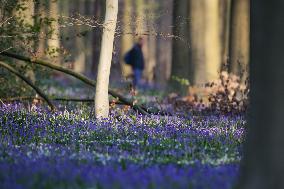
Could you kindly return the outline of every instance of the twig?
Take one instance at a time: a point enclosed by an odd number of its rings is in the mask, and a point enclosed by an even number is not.
[[[6,49],[0,51],[0,54],[11,49],[13,47],[10,47]]]
[[[13,18],[14,17],[10,17],[8,18],[2,22],[0,23],[0,27],[1,27],[7,22]]]
[[[0,99],[0,102],[5,106],[6,106],[4,102]]]

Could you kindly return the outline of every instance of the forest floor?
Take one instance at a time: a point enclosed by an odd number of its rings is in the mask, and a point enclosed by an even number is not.
[[[245,116],[237,115],[228,115],[204,113],[196,113],[185,110],[178,112],[175,106],[165,103],[163,94],[152,91],[142,91],[134,95],[126,89],[122,93],[147,105],[153,105],[158,108],[164,107],[166,111],[171,110],[170,114],[142,116],[124,106],[112,106],[110,118],[105,120],[96,120],[92,112],[92,103],[57,103],[58,112],[54,113],[50,112],[45,106],[26,103],[5,103],[0,106],[0,189],[21,188],[25,189],[40,188],[89,188],[106,189],[113,188],[130,189],[135,188],[139,189],[156,188],[166,189],[191,188],[195,189],[212,188],[221,188],[226,189],[233,188],[238,179],[246,124]],[[49,88],[50,95],[65,97],[66,96],[79,96],[83,98],[93,98],[91,91],[75,89],[69,91]]]
[[[53,113],[38,106],[29,111],[20,104],[11,104],[0,108],[0,188],[6,189],[17,188],[137,188],[221,188],[232,188],[238,177],[241,156],[244,129],[246,122],[242,116],[230,117],[218,115],[206,116],[193,116],[189,119],[181,118],[174,116],[144,116],[117,112],[112,114],[110,119],[102,121],[97,121],[90,117],[89,109],[85,107]]]

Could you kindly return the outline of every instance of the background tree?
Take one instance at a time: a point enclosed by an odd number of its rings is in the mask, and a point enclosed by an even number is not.
[[[206,69],[205,74],[207,77],[206,81],[213,81],[217,79],[218,79],[220,70],[221,60],[221,44],[219,40],[220,29],[219,10],[219,1],[217,0],[206,0],[205,3],[205,24],[206,22],[205,29],[205,49],[206,65]]]
[[[144,70],[146,77],[147,83],[152,84],[154,80],[154,69],[157,63],[156,54],[157,39],[156,28],[156,23],[157,15],[155,14],[157,11],[157,3],[154,1],[148,0],[144,0],[144,4],[146,5],[144,8],[144,16],[141,18],[144,20],[145,26],[144,32],[146,32],[147,33],[146,38],[146,45],[144,45],[145,53],[145,59],[146,65]]]
[[[190,52],[189,50],[190,44],[189,40],[190,36],[188,22],[189,24],[189,12],[191,11],[189,5],[189,1],[187,0],[181,0],[179,1],[174,1],[173,4],[173,35],[176,36],[172,44],[172,62],[171,77],[177,77],[183,79],[190,79],[188,78],[193,76],[189,74],[190,69]],[[185,92],[185,88],[181,86],[181,84],[173,80],[172,84],[175,89],[181,91]]]
[[[231,18],[230,45],[230,53],[229,57],[230,61],[230,72],[243,78],[243,80],[248,76],[247,74],[247,70],[249,58],[249,12],[250,0],[232,0],[231,14]]]
[[[134,41],[134,37],[133,32],[134,34],[133,28],[133,24],[132,26],[133,20],[133,12],[132,1],[130,0],[125,0],[121,2],[122,4],[121,14],[123,14],[122,17],[122,27],[123,29],[121,39],[120,58],[120,63],[122,72],[122,76],[125,77],[129,76],[131,73],[131,66],[127,65],[124,61],[123,58],[127,51],[129,51],[133,45]]]
[[[47,40],[47,49],[48,53],[52,59],[54,63],[59,64],[61,64],[60,59],[60,53],[59,55],[60,47],[60,36],[59,19],[59,11],[60,13],[59,6],[59,2],[56,0],[52,1],[47,1],[48,5],[49,5],[48,14],[50,23],[49,26],[49,36]]]
[[[91,75],[96,76],[98,67],[100,50],[101,45],[102,29],[101,27],[95,27],[93,30],[92,51],[92,58]],[[104,10],[105,5],[105,1],[101,0],[95,0],[94,5],[94,10],[93,14],[95,19],[98,23],[102,23],[105,11]]]
[[[230,53],[232,73],[241,73],[243,67],[237,66],[233,69],[236,62],[240,62],[241,57],[247,57],[248,47],[248,10],[249,6],[248,1],[242,0],[238,1],[226,0],[175,1],[171,0],[140,0],[134,1],[124,0],[119,2],[120,10],[118,14],[118,28],[115,39],[114,58],[113,65],[111,69],[111,82],[115,85],[122,81],[123,77],[131,75],[131,68],[123,63],[123,56],[132,46],[137,35],[143,35],[145,40],[144,50],[145,62],[144,78],[150,82],[155,81],[156,86],[167,87],[169,78],[173,76],[189,80],[190,84],[203,87],[205,83],[219,78],[220,63],[226,63]],[[17,33],[12,40],[18,43],[30,41],[30,45],[14,45],[14,50],[23,54],[27,55],[59,62],[63,65],[73,69],[77,72],[87,74],[92,77],[96,77],[101,47],[102,25],[106,0],[78,0],[71,4],[69,0],[51,1],[34,1],[28,0],[18,1],[14,0],[8,1],[1,0],[6,4],[10,4],[15,14],[16,6],[9,2],[16,4],[26,2],[34,4],[24,11],[32,19],[25,19],[33,22],[34,27],[14,27],[18,25],[13,23],[13,31],[17,31],[17,28],[25,28],[25,32]],[[179,82],[172,82],[176,91],[182,90],[186,95],[188,86],[181,86]],[[27,36],[31,38],[31,34],[36,34],[32,40],[27,40]],[[50,53],[57,56],[45,56]],[[31,30],[37,28],[36,32]],[[39,29],[36,25],[41,25]]]
[[[231,8],[232,0],[228,0],[224,1],[223,0],[219,0],[219,11],[220,29],[220,38],[221,50],[222,66],[223,66],[222,70],[228,70],[229,56],[230,35],[231,12]]]
[[[249,125],[243,162],[241,182],[239,188],[244,189],[264,189],[273,188],[277,189],[284,188],[284,139],[283,135],[284,131],[283,123],[284,107],[284,55],[283,51],[284,47],[284,27],[283,23],[284,17],[284,1],[280,0],[269,1],[263,0],[251,0],[251,38],[250,69],[251,91],[250,95],[251,103],[251,110],[249,116]]]
[[[46,2],[46,1],[41,2],[37,1],[36,3],[35,1],[35,14],[34,19],[38,27],[38,38],[36,44],[35,42],[36,56],[38,58],[42,58],[45,56],[46,42],[47,41],[46,37],[46,33],[47,31],[46,26],[44,23],[44,18],[46,18],[48,13]]]
[[[162,89],[166,88],[167,84],[167,82],[170,78],[171,73],[172,53],[173,48],[172,47],[172,39],[173,38],[167,37],[172,35],[172,25],[173,21],[172,14],[173,11],[171,7],[173,7],[173,3],[177,1],[169,0],[159,0],[157,11],[158,12],[160,12],[160,15],[157,15],[156,24],[157,28],[156,32],[158,33],[156,44],[156,56],[155,77],[155,82],[157,87]]]
[[[87,53],[88,51],[86,39],[88,38],[87,31],[88,33],[88,28],[85,26],[77,25],[79,26],[75,26],[76,38],[76,58],[74,62],[74,71],[81,73],[85,73],[87,66],[88,68],[87,62],[88,64]],[[75,7],[79,15],[82,16],[86,14],[87,10],[85,10],[86,6],[85,7],[86,2],[85,0],[81,0],[81,2],[75,5],[77,6]]]
[[[95,103],[95,114],[97,118],[107,118],[109,113],[109,106],[108,91],[110,71],[112,58],[113,49],[113,45],[115,32],[117,19],[118,7],[118,0],[106,0],[106,12],[102,39],[102,43],[98,71],[97,82],[96,86]]]

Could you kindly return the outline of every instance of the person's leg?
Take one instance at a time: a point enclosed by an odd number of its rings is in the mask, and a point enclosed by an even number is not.
[[[142,75],[142,70],[138,69],[134,69],[134,83],[133,81],[134,87],[139,87],[141,81]]]

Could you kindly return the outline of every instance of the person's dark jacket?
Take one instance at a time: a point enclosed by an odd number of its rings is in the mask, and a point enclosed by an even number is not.
[[[144,68],[144,59],[142,49],[140,45],[139,44],[135,44],[132,49],[131,52],[131,65],[133,69],[139,69],[143,70]]]

